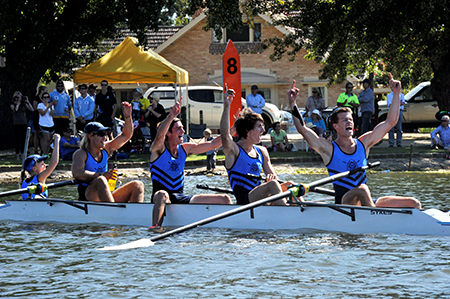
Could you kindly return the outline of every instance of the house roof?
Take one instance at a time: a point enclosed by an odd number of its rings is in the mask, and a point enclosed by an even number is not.
[[[158,31],[150,31],[146,33],[147,37],[147,44],[146,46],[150,49],[154,50],[184,27],[182,26],[160,26]],[[122,29],[120,36],[114,39],[108,39],[101,41],[99,49],[106,49],[106,52],[98,54],[104,55],[110,50],[115,48],[124,41],[126,37],[137,37],[136,33],[135,33],[128,29]]]

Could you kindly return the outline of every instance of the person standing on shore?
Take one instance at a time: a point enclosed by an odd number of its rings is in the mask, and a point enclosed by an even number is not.
[[[401,104],[400,108],[399,117],[397,123],[394,127],[389,130],[389,147],[394,147],[394,133],[396,133],[396,143],[397,147],[401,147],[402,145],[402,133],[403,135],[402,128],[403,114],[402,112],[404,108],[405,101],[404,94],[400,92],[400,98]],[[387,107],[389,108],[392,103],[393,97],[393,92],[390,92],[387,96]]]
[[[55,132],[62,136],[64,131],[69,125],[69,113],[72,107],[72,103],[70,97],[64,90],[64,84],[62,80],[58,80],[56,83],[56,89],[50,93],[50,102],[52,102],[54,111],[53,118],[54,128]]]
[[[306,140],[311,148],[321,155],[323,161],[328,170],[330,176],[339,173],[355,169],[367,165],[367,159],[371,147],[378,143],[397,122],[400,108],[400,102],[401,82],[396,80],[390,75],[390,86],[394,94],[393,99],[386,121],[382,122],[375,127],[373,131],[365,133],[357,139],[353,139],[353,131],[354,125],[352,115],[352,111],[346,107],[340,107],[336,109],[331,116],[332,125],[337,135],[337,139],[332,142],[326,139],[320,137],[313,131],[305,126],[302,117],[298,112],[295,102],[299,91],[295,86],[295,80],[292,88],[288,92],[289,101],[294,117],[294,122],[298,131]],[[371,196],[370,190],[366,184],[366,172],[358,173],[333,183],[334,189],[336,193],[335,198],[335,204],[342,204],[367,206],[376,207],[414,207],[420,209],[421,205],[419,201],[412,197],[387,196],[379,198],[374,202]]]

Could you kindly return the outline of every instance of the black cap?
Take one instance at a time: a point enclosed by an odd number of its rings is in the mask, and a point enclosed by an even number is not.
[[[258,89],[258,86],[256,85],[252,85],[251,88],[251,90]]]
[[[96,122],[91,122],[87,124],[84,129],[84,132],[88,134],[95,132],[98,132],[110,130],[112,129],[110,127],[106,127],[101,124],[102,123]]]
[[[93,84],[90,84],[89,87],[89,89],[95,89],[98,87]]]

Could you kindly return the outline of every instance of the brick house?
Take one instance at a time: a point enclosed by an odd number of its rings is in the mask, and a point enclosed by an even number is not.
[[[344,91],[344,84],[327,87],[327,80],[318,80],[320,65],[311,60],[305,59],[306,51],[302,50],[292,63],[285,56],[282,60],[276,61],[270,60],[271,48],[263,52],[260,48],[261,41],[269,37],[287,35],[287,29],[270,25],[270,18],[261,14],[254,19],[255,28],[244,27],[241,33],[223,29],[223,40],[216,40],[211,29],[208,33],[202,29],[206,22],[206,16],[202,12],[188,24],[178,31],[153,50],[171,62],[187,70],[190,78],[190,85],[212,85],[216,82],[222,86],[222,55],[225,49],[227,39],[232,39],[240,55],[241,63],[242,92],[244,97],[250,93],[250,89],[253,84],[258,85],[259,90],[263,92],[267,102],[273,103],[280,108],[286,107],[288,103],[286,93],[295,78],[296,86],[301,90],[298,102],[299,107],[304,107],[307,97],[312,94],[312,87],[319,88],[327,106],[335,106],[338,95]]]

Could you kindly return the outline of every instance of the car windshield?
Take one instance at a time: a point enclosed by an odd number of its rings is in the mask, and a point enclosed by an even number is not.
[[[423,86],[427,84],[420,84],[418,85],[405,95],[405,101],[408,101],[415,96],[416,96],[419,91],[425,87]]]

